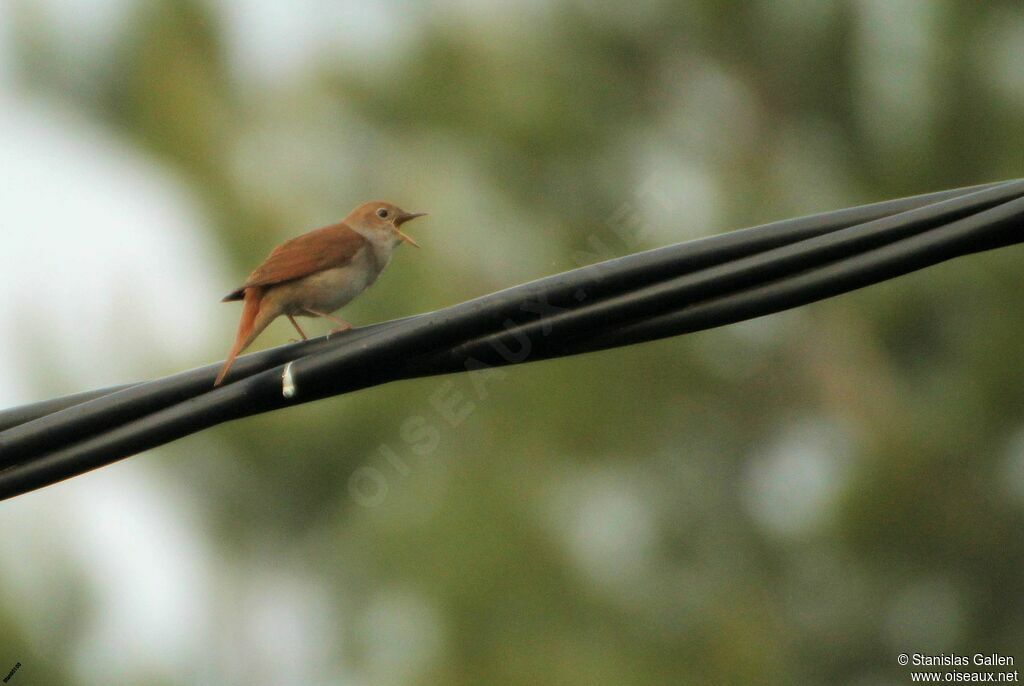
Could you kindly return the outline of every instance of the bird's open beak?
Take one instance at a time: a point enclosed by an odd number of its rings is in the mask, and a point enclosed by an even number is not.
[[[421,246],[412,238],[410,236],[399,230],[397,232],[400,239],[405,242],[409,243],[415,247],[420,248]]]
[[[401,240],[409,243],[417,248],[421,247],[415,240],[403,232],[397,229],[397,227],[418,217],[425,216],[427,213],[403,213],[395,218],[395,224],[398,235]]]
[[[409,221],[419,217],[426,216],[426,213],[411,213],[403,212],[396,217],[394,221],[395,225],[399,226]]]

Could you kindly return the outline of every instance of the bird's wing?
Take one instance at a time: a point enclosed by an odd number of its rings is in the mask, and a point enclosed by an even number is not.
[[[243,299],[245,288],[267,286],[293,280],[327,269],[346,266],[368,242],[364,237],[343,222],[314,230],[289,240],[275,248],[264,262],[251,273],[244,284],[224,298],[224,302]]]

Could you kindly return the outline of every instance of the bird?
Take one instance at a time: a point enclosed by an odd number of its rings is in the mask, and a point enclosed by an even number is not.
[[[223,298],[222,302],[243,301],[243,308],[235,340],[214,383],[215,388],[221,385],[236,359],[271,322],[281,315],[285,315],[304,341],[308,339],[294,317],[302,316],[326,318],[338,325],[331,333],[347,330],[353,326],[332,314],[373,284],[390,261],[395,249],[404,242],[420,248],[416,241],[399,228],[407,222],[427,213],[408,212],[386,201],[369,201],[359,205],[340,222],[316,229],[291,239],[274,248],[266,259],[250,274],[245,283]]]

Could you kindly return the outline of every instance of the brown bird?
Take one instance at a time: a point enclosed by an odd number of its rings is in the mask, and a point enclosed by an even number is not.
[[[351,324],[330,314],[348,303],[373,283],[390,261],[395,248],[404,241],[419,247],[415,241],[399,229],[401,225],[426,213],[409,213],[392,204],[380,200],[360,204],[342,222],[314,230],[278,245],[258,268],[251,273],[243,285],[223,298],[222,302],[244,300],[244,305],[235,341],[214,385],[220,386],[236,358],[278,315],[285,315],[305,341],[306,336],[295,320],[296,316],[324,317],[339,325],[331,333],[351,328]]]

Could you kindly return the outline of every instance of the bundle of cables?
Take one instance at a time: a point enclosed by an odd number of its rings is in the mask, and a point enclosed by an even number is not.
[[[440,310],[239,357],[228,385],[213,388],[220,362],[153,381],[78,394],[0,412],[0,499],[9,498],[99,467],[223,422],[402,379],[483,369],[623,346],[720,326],[792,308],[876,283],[963,255],[1024,242],[1024,179],[915,196],[774,223],[621,257],[531,282]]]

